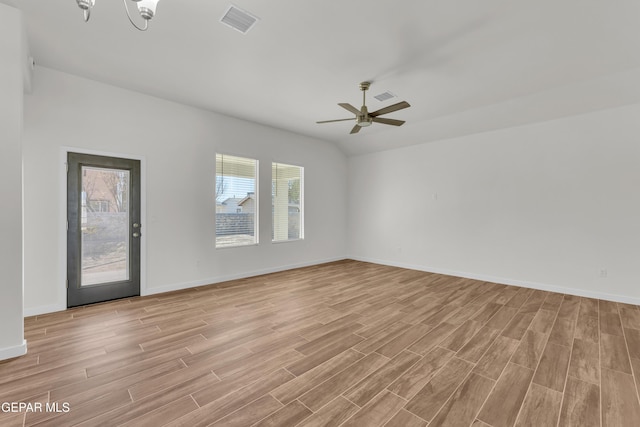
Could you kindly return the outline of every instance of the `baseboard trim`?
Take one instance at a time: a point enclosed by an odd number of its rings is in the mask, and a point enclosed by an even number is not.
[[[143,296],[159,294],[240,279],[316,265],[350,259],[358,261],[441,274],[521,287],[599,299],[636,305],[640,305],[640,299],[621,295],[596,292],[541,283],[518,280],[488,275],[470,273],[412,264],[395,262],[366,257],[351,256],[347,257],[337,257],[289,265],[209,278],[196,281],[185,282],[154,288],[148,288],[143,292]],[[25,308],[24,313],[25,317],[41,315],[66,310],[66,304],[53,304],[53,305]],[[0,350],[0,360],[2,360],[2,350]]]
[[[555,285],[540,283],[487,275],[456,271],[432,267],[387,261],[378,259],[363,257],[351,256],[349,258],[354,260],[415,270],[478,280],[507,285],[516,286],[539,290],[573,295],[583,297],[592,298],[635,305],[640,305],[640,299],[622,295],[591,291],[574,288],[569,288]]]
[[[267,274],[280,272],[298,268],[306,267],[343,260],[347,257],[337,257],[319,260],[264,269],[256,270],[235,274],[213,277],[196,281],[185,282],[159,287],[151,288],[147,287],[143,296],[152,295],[186,289],[240,279]]]
[[[27,354],[27,341],[23,339],[23,343],[21,345],[5,348],[0,349],[0,360],[4,360],[13,358],[21,356]]]

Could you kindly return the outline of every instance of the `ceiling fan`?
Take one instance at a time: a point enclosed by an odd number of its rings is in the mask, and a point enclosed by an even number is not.
[[[338,105],[355,114],[356,118],[353,118],[321,121],[315,122],[319,124],[352,120],[356,119],[356,123],[350,133],[353,134],[358,133],[362,127],[370,126],[373,122],[396,126],[400,126],[405,123],[405,121],[393,119],[381,118],[379,116],[410,107],[410,104],[404,101],[383,108],[373,112],[369,113],[366,104],[366,91],[369,89],[371,82],[360,82],[360,88],[363,92],[363,104],[360,110],[347,103],[339,103]]]

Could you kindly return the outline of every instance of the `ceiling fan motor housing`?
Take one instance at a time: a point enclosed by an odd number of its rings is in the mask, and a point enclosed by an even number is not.
[[[362,115],[362,114],[357,116],[357,124],[361,127],[366,127],[371,125],[372,123],[372,118],[367,115]]]
[[[368,110],[365,104],[361,108],[361,113],[357,115],[357,124],[361,127],[366,127],[371,125],[372,123],[372,118],[368,115]]]

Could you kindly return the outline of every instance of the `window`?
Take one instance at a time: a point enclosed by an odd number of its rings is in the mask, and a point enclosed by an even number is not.
[[[258,165],[258,160],[221,154],[216,154],[216,247],[221,248],[257,244],[257,217],[258,213],[257,208],[256,185]]]
[[[272,240],[275,242],[304,239],[303,203],[303,167],[295,166],[279,163],[272,163],[272,218],[273,222],[272,233]]]

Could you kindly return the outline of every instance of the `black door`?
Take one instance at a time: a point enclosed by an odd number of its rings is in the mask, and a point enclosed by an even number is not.
[[[128,159],[73,153],[68,153],[67,200],[67,306],[71,307],[138,295],[140,294],[140,238],[141,234],[140,211],[140,161]]]

